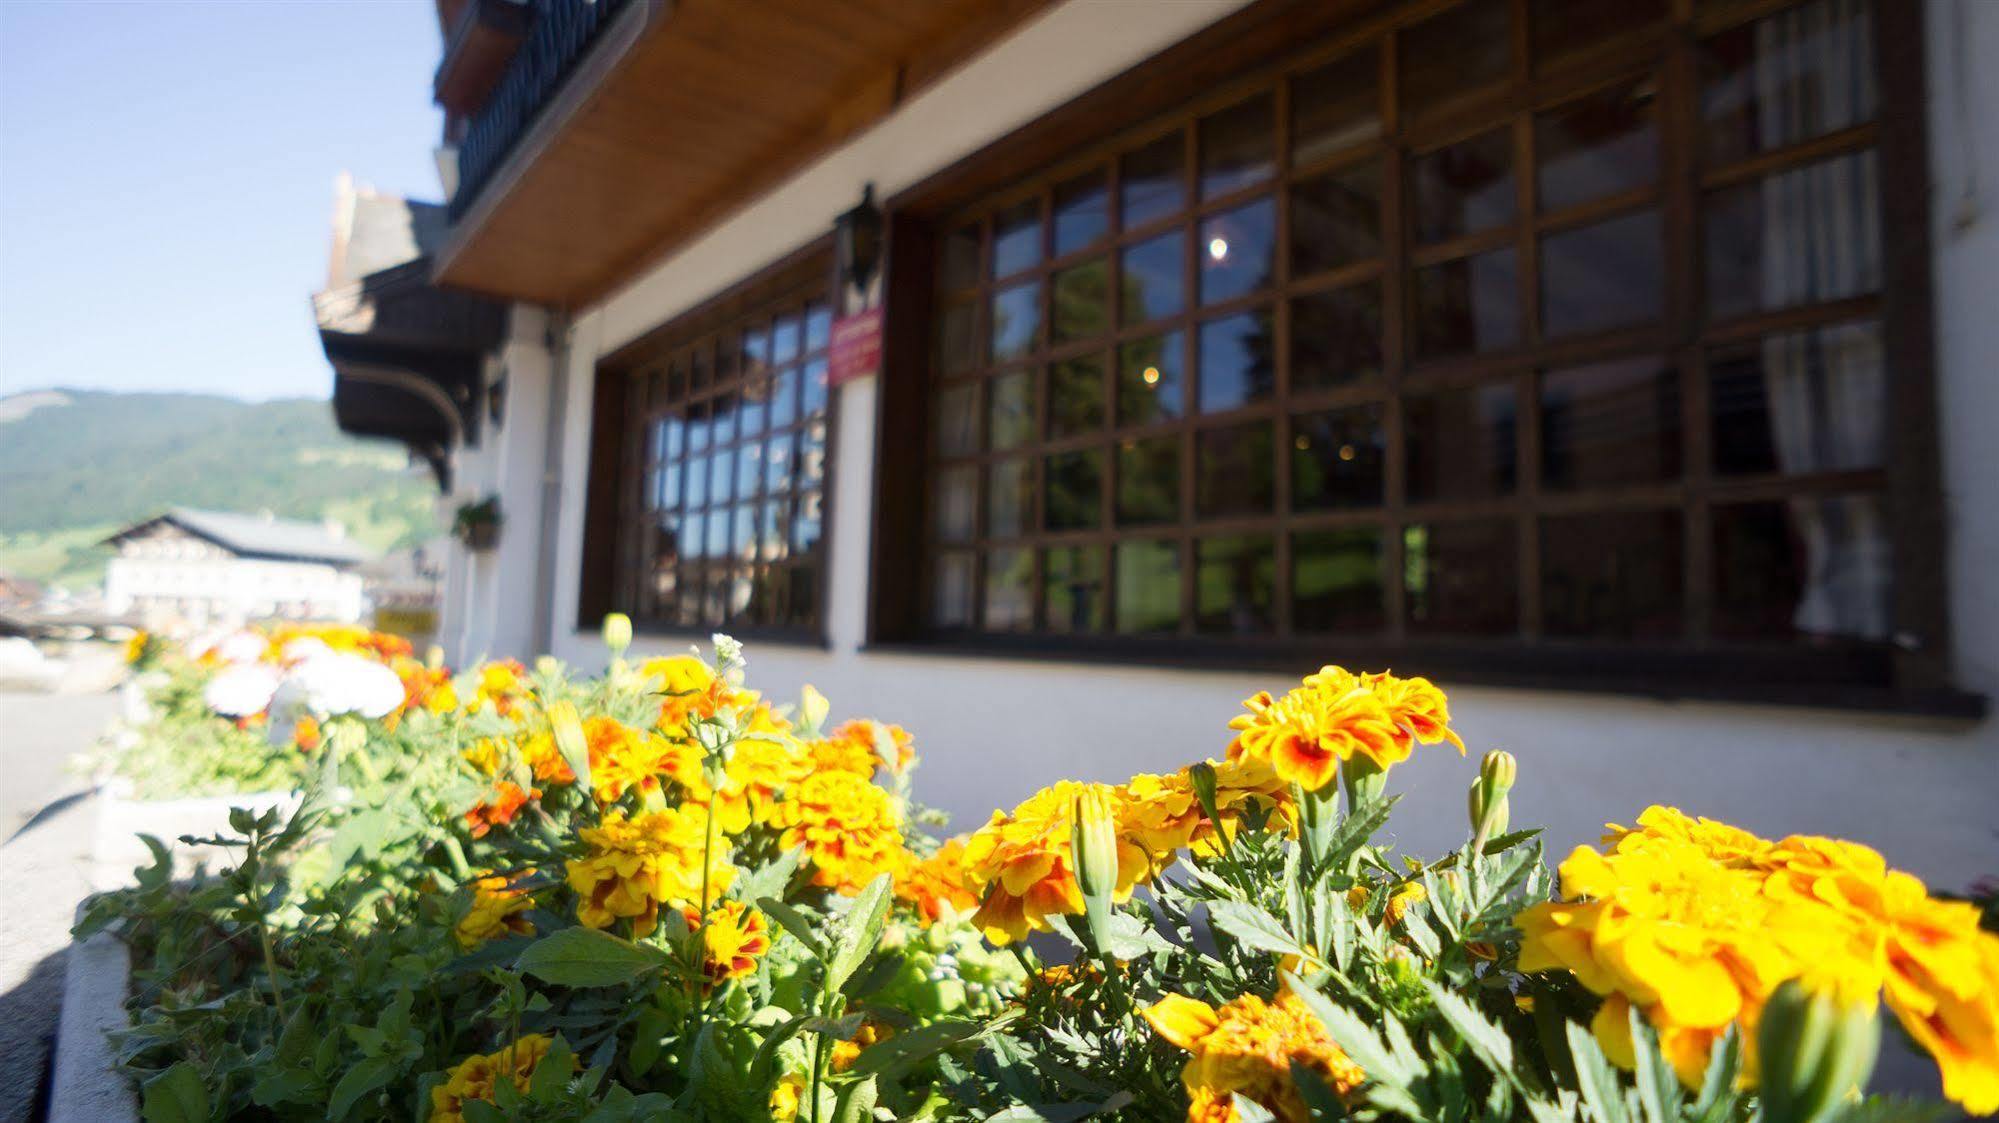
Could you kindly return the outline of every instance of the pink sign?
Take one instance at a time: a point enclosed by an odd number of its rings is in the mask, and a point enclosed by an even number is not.
[[[878,374],[881,366],[883,316],[880,306],[845,316],[835,321],[831,328],[828,374],[829,385],[836,387],[849,381]]]

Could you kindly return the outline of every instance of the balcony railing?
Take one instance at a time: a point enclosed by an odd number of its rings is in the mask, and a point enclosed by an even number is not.
[[[492,176],[549,103],[603,29],[630,0],[533,0],[534,20],[501,81],[468,126],[458,154],[458,185],[449,205],[450,219],[455,222],[465,214]]]

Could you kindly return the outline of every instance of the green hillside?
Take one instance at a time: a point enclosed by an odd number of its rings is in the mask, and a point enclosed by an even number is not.
[[[177,506],[252,512],[267,509],[282,517],[340,519],[356,538],[379,550],[414,544],[435,535],[434,487],[428,473],[409,468],[400,445],[352,439],[338,431],[328,402],[300,399],[253,403],[217,396],[57,390],[31,392],[0,398],[0,571],[76,587],[99,581],[105,554],[94,545],[117,528]]]

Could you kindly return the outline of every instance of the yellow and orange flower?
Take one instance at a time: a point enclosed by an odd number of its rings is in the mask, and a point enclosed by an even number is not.
[[[982,900],[973,921],[997,945],[1023,939],[1031,931],[1050,931],[1049,916],[1082,914],[1085,904],[1073,865],[1072,842],[1073,807],[1086,791],[1097,791],[1121,821],[1127,798],[1121,787],[1062,780],[1030,797],[1009,813],[998,812],[966,842],[963,860],[967,881]],[[1118,869],[1113,898],[1122,903],[1156,866],[1147,850],[1121,832],[1118,842]]]
[[[1161,1037],[1192,1054],[1181,1075],[1190,1097],[1189,1123],[1233,1122],[1239,1118],[1232,1100],[1238,1095],[1266,1109],[1285,1123],[1308,1123],[1312,1116],[1292,1077],[1292,1065],[1315,1072],[1335,1093],[1345,1095],[1364,1081],[1364,1073],[1332,1039],[1325,1027],[1293,994],[1285,993],[1271,1003],[1255,995],[1241,995],[1218,1009],[1193,998],[1172,994],[1142,1012]]]
[[[607,811],[597,826],[579,829],[578,836],[591,849],[585,857],[567,862],[567,883],[579,896],[577,919],[588,928],[607,928],[620,919],[630,920],[637,935],[649,934],[656,926],[660,908],[710,904],[728,888],[735,874],[726,839],[712,829],[702,808],[666,808],[628,817],[621,809]]]
[[[872,777],[885,765],[891,773],[900,775],[915,762],[914,737],[902,727],[869,719],[853,719],[837,727],[824,739],[811,745],[813,761],[821,767],[843,767]]]
[[[544,1034],[523,1035],[507,1047],[490,1054],[470,1056],[450,1070],[444,1081],[431,1089],[432,1110],[429,1123],[465,1123],[464,1106],[471,1102],[493,1103],[497,1086],[502,1082],[510,1083],[517,1092],[526,1092],[537,1068],[546,1057],[553,1042]],[[571,1067],[578,1067],[572,1056]]]
[[[856,894],[879,874],[897,869],[904,855],[900,816],[890,795],[861,776],[842,771],[815,772],[793,787],[776,807],[773,824],[781,830],[780,844],[785,848],[802,847],[814,870],[813,883],[847,895]]]
[[[976,909],[980,900],[967,882],[963,862],[966,841],[958,837],[947,841],[930,857],[918,860],[905,852],[905,861],[896,871],[893,889],[896,897],[912,906],[922,924],[927,926],[945,917]]]
[[[526,682],[527,671],[524,665],[514,660],[499,660],[485,663],[477,670],[473,696],[467,704],[467,712],[475,714],[490,708],[496,715],[507,716],[531,694]]]
[[[1315,792],[1333,782],[1342,763],[1360,757],[1382,771],[1410,757],[1414,744],[1450,743],[1463,753],[1464,743],[1452,729],[1445,694],[1424,678],[1401,679],[1385,672],[1356,675],[1336,666],[1325,666],[1279,700],[1261,692],[1244,702],[1247,712],[1229,723],[1237,733],[1228,750],[1229,759],[1267,761],[1281,779]]]
[[[602,803],[614,802],[630,790],[648,792],[659,789],[661,776],[673,751],[668,742],[658,734],[633,728],[607,716],[595,715],[582,722],[588,754],[590,776],[595,798]]]
[[[312,752],[319,748],[322,743],[322,732],[320,724],[316,717],[306,713],[298,718],[293,728],[293,743],[302,752]]]
[[[473,838],[483,838],[493,827],[509,825],[529,799],[538,799],[542,793],[538,788],[525,790],[511,781],[497,781],[489,798],[476,805],[464,814]]]
[[[489,874],[478,878],[474,883],[473,897],[466,915],[454,926],[454,936],[461,947],[470,950],[485,942],[511,933],[532,935],[534,927],[522,914],[532,907],[532,901],[526,891],[513,885],[507,877]]]
[[[724,900],[707,912],[705,930],[701,911],[694,907],[683,908],[683,916],[690,930],[701,934],[703,949],[702,970],[707,986],[711,987],[754,974],[759,961],[770,949],[774,934],[762,911],[738,901]]]

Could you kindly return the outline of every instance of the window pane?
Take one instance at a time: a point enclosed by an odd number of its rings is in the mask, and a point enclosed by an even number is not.
[[[1460,94],[1506,78],[1512,66],[1510,0],[1472,0],[1403,31],[1397,37],[1401,106],[1408,114],[1432,108]]]
[[[1385,625],[1382,534],[1376,526],[1296,533],[1292,539],[1292,622],[1294,629],[1302,633],[1377,632]]]
[[[677,546],[686,558],[698,559],[706,555],[705,525],[706,515],[698,512],[681,517]]]
[[[772,379],[772,394],[769,414],[771,427],[787,426],[795,422],[798,414],[800,372],[794,370],[776,372]]]
[[[991,330],[989,356],[995,363],[1024,356],[1033,348],[1038,334],[1040,313],[1040,286],[1038,282],[1030,282],[995,293],[991,301]]]
[[[974,536],[977,501],[977,469],[970,465],[945,469],[937,473],[931,513],[931,531],[934,536],[944,541],[968,541]]]
[[[1264,308],[1203,323],[1199,329],[1199,403],[1201,412],[1217,412],[1237,408],[1269,397],[1275,390],[1275,331],[1271,312]]]
[[[1682,416],[1678,373],[1661,358],[1647,356],[1546,372],[1542,375],[1539,399],[1542,446],[1541,485],[1551,489],[1595,488],[1655,483],[1677,479],[1681,474]]]
[[[1181,440],[1178,436],[1165,436],[1141,440],[1126,440],[1119,444],[1116,504],[1117,521],[1122,525],[1177,522],[1180,518]]]
[[[1843,637],[1883,640],[1890,634],[1891,549],[1888,525],[1880,501],[1874,496],[1850,496],[1716,506],[1714,510],[1714,634],[1732,639],[1816,639]]]
[[[1183,134],[1176,131],[1124,156],[1121,166],[1121,199],[1123,228],[1129,230],[1180,211],[1186,206],[1185,181],[1185,143]]]
[[[791,543],[793,555],[808,554],[816,550],[821,541],[823,522],[823,498],[821,492],[809,491],[798,495],[794,501]]]
[[[1819,0],[1719,34],[1701,44],[1701,107],[1710,164],[1722,164],[1860,124],[1874,118],[1877,94],[1869,4],[1840,0]]]
[[[1199,126],[1201,198],[1217,197],[1262,181],[1271,175],[1275,161],[1274,126],[1274,97],[1267,92],[1203,119]]]
[[[1410,167],[1417,239],[1426,244],[1511,224],[1515,215],[1517,198],[1513,175],[1513,137],[1510,129],[1500,128],[1414,158]]]
[[[1542,595],[1543,627],[1548,635],[1628,639],[1677,639],[1684,631],[1682,591],[1683,582],[1682,517],[1678,511],[1624,513],[1598,513],[1547,518],[1541,523]]]
[[[978,382],[971,382],[944,387],[937,396],[935,429],[938,455],[945,457],[956,457],[976,454],[979,450]]]
[[[1053,548],[1043,551],[1045,620],[1045,630],[1058,635],[1102,631],[1107,617],[1106,573],[1107,569],[1107,550],[1100,546]]]
[[[940,319],[939,332],[939,367],[945,374],[963,373],[978,363],[977,306],[970,301],[946,306]]]
[[[1176,331],[1157,337],[1130,342],[1120,347],[1117,417],[1119,425],[1144,424],[1182,416],[1185,408],[1184,346],[1182,333]]]
[[[797,467],[793,459],[793,435],[781,434],[771,437],[765,447],[765,476],[764,487],[767,494],[779,493],[792,485]]]
[[[739,559],[748,560],[754,557],[756,540],[756,509],[754,504],[740,504],[735,508],[732,523],[730,549],[733,556]]]
[[[796,312],[779,317],[773,324],[771,340],[771,360],[773,364],[782,364],[792,361],[799,355],[801,346],[801,318]]]
[[[705,553],[710,559],[726,558],[730,555],[731,523],[730,513],[726,508],[711,510],[705,522]]]
[[[808,417],[823,417],[827,407],[829,392],[827,362],[824,358],[808,361],[801,370],[803,412]]]
[[[767,380],[754,380],[745,386],[739,405],[739,428],[744,437],[753,437],[762,432],[767,418],[770,387]]]
[[[1054,252],[1059,256],[1088,246],[1103,237],[1109,230],[1108,197],[1104,173],[1095,172],[1059,186],[1054,189]]]
[[[1353,167],[1333,172],[1294,185],[1291,191],[1290,230],[1291,270],[1293,277],[1301,277],[1378,257],[1382,250],[1380,215],[1380,162],[1370,161]]]
[[[708,492],[710,504],[719,504],[727,502],[734,494],[733,484],[734,476],[732,469],[736,454],[734,449],[711,452],[709,460],[710,467]]]
[[[995,278],[1009,276],[1040,262],[1042,254],[1042,228],[1039,198],[1028,198],[999,212],[994,219],[992,274]]]
[[[745,330],[740,334],[739,352],[741,369],[746,373],[753,373],[768,366],[771,358],[771,344],[769,330],[759,327]],[[696,371],[695,382],[697,386],[708,384],[705,356],[697,354],[695,362]]]
[[[1882,343],[1878,323],[1859,323],[1770,336],[1712,351],[1707,358],[1714,470],[1720,475],[1793,474],[1870,469],[1885,465],[1887,408]]]
[[[1792,169],[1757,181],[1711,193],[1705,201],[1708,300],[1711,318],[1720,319],[1755,311],[1856,296],[1877,291],[1881,282],[1881,238],[1876,154],[1869,150]]]
[[[1607,4],[1597,0],[1533,0],[1530,18],[1533,60],[1538,68],[1553,59],[1572,54],[1665,17],[1668,0],[1622,0]]]
[[[1382,330],[1381,283],[1369,282],[1297,298],[1292,303],[1291,336],[1291,387],[1294,392],[1331,388],[1378,375],[1382,365]]]
[[[1511,494],[1516,483],[1516,391],[1511,381],[1404,398],[1408,498],[1412,501],[1483,499]]]
[[[1025,548],[994,550],[986,555],[984,610],[984,628],[989,631],[1030,631],[1033,624],[1033,551]]]
[[[798,432],[794,479],[795,486],[803,486],[816,484],[824,479],[826,474],[825,442],[826,438],[826,426],[823,418],[809,422]]]
[[[1648,186],[1658,178],[1657,81],[1649,76],[1589,96],[1536,117],[1537,204],[1542,212],[1556,211],[1594,199]]]
[[[1275,497],[1273,427],[1268,421],[1203,431],[1196,436],[1196,513],[1201,517],[1270,513]]]
[[[932,626],[942,628],[962,628],[970,626],[972,615],[973,557],[970,553],[955,552],[940,555],[937,559],[933,580],[929,619]]]
[[[690,452],[698,453],[708,448],[710,431],[708,419],[708,403],[702,402],[690,405],[687,410],[687,420],[686,433],[687,447]]]
[[[989,468],[986,535],[991,538],[1013,538],[1025,533],[1032,515],[1032,484],[1029,460],[1016,459],[993,463]]]
[[[1203,220],[1200,226],[1200,299],[1203,304],[1219,302],[1255,292],[1271,283],[1274,271],[1275,207],[1273,200],[1265,198]]]
[[[1185,305],[1185,234],[1177,230],[1125,249],[1122,258],[1122,316],[1126,324],[1135,324],[1179,313]]]
[[[1386,442],[1383,420],[1384,406],[1373,404],[1292,417],[1292,506],[1299,510],[1380,505],[1383,500]]]
[[[688,461],[687,469],[685,503],[688,508],[700,508],[707,503],[710,470],[705,456],[696,456]]]
[[[788,622],[795,627],[813,627],[818,623],[821,580],[819,568],[812,566],[794,566],[789,569],[785,595],[785,611]]]
[[[1267,535],[1221,537],[1203,540],[1196,545],[1196,628],[1200,632],[1243,635],[1269,634],[1274,628],[1274,615],[1276,554],[1274,541]]]
[[[1131,634],[1170,632],[1177,631],[1180,617],[1180,552],[1176,543],[1169,542],[1123,542],[1115,545],[1116,587],[1116,625],[1119,632]]]
[[[788,541],[785,533],[787,500],[782,499],[766,499],[762,505],[759,520],[759,558],[768,561],[783,559],[788,553]]]
[[[1476,351],[1488,351],[1508,348],[1519,342],[1520,316],[1517,252],[1510,248],[1459,259],[1416,271],[1414,345],[1419,358],[1429,359]]]
[[[1508,519],[1411,525],[1404,530],[1404,586],[1409,630],[1421,634],[1509,634],[1517,630],[1517,535],[1515,523]]]
[[[1054,341],[1061,342],[1088,338],[1103,334],[1109,329],[1109,285],[1108,262],[1099,258],[1056,273],[1053,280],[1053,297],[1052,316]]]
[[[678,600],[674,617],[675,623],[684,626],[698,626],[700,622],[703,579],[699,570],[683,568],[680,572],[677,584]]]
[[[710,438],[711,444],[717,446],[729,443],[736,438],[736,399],[733,393],[718,395],[711,403]]]
[[[1047,430],[1050,439],[1068,436],[1103,428],[1107,417],[1104,358],[1096,353],[1054,363],[1049,369],[1049,392]]]
[[[1101,524],[1102,480],[1105,456],[1103,449],[1089,449],[1050,455],[1045,462],[1045,521],[1048,530],[1055,531],[1095,528]]]
[[[995,450],[1010,449],[1032,439],[1035,431],[1034,402],[1034,376],[1032,370],[1018,370],[993,378],[989,384],[989,448]]]
[[[755,497],[762,478],[764,465],[763,459],[764,448],[761,443],[753,442],[743,446],[738,453],[736,464],[736,477],[733,494],[740,500]]]
[[[1303,164],[1380,136],[1379,55],[1372,49],[1359,52],[1294,78],[1290,91],[1292,164]]]
[[[1541,243],[1541,272],[1544,331],[1551,338],[1656,320],[1663,312],[1664,267],[1663,238],[1658,211],[1648,210],[1544,237]]]
[[[831,307],[823,302],[816,302],[807,306],[805,317],[805,349],[809,352],[823,351],[829,346],[832,318]]]

